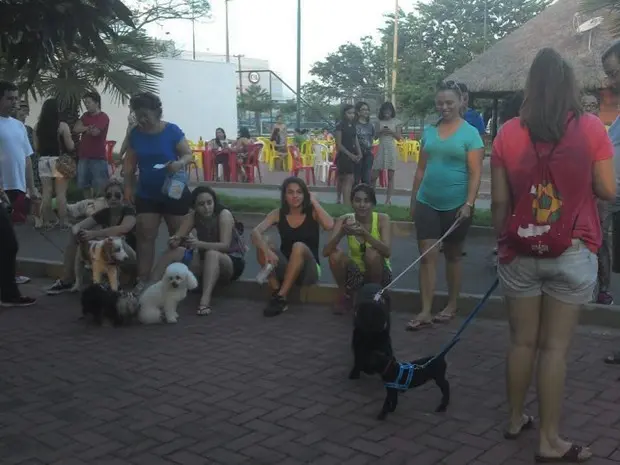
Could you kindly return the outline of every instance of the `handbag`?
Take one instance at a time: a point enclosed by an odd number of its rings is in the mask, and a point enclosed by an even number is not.
[[[77,165],[75,159],[63,149],[64,145],[60,137],[60,134],[57,134],[58,141],[58,145],[60,154],[56,162],[56,169],[64,178],[69,179],[76,177]]]

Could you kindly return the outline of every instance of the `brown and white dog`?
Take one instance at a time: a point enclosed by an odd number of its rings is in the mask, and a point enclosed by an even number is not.
[[[99,198],[83,200],[72,204],[67,204],[67,212],[68,216],[71,221],[75,222],[92,215],[107,206],[105,199],[102,197]]]
[[[75,273],[76,279],[72,291],[81,291],[83,283],[82,276],[82,267],[89,264],[92,271],[92,275],[93,283],[99,284],[103,282],[103,276],[106,275],[111,289],[116,292],[119,288],[119,274],[118,265],[128,259],[129,257],[124,248],[123,239],[120,237],[108,237],[105,239],[81,243],[75,260]]]

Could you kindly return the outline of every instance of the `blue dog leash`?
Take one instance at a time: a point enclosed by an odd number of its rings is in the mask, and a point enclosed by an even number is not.
[[[448,343],[434,356],[422,365],[417,365],[409,363],[404,363],[400,364],[399,372],[394,382],[386,383],[384,387],[405,391],[409,388],[414,375],[414,372],[425,368],[438,359],[444,357],[460,340],[462,334],[485,304],[499,285],[499,280],[497,277],[491,286],[476,306],[462,323],[459,329]]]

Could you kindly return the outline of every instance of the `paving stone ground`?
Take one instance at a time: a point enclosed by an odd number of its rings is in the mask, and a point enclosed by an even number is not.
[[[192,295],[183,304],[179,324],[118,329],[86,327],[76,319],[79,313],[76,296],[43,297],[35,308],[0,310],[0,464],[92,465],[305,464],[525,465],[533,463],[537,432],[529,432],[516,442],[505,441],[501,434],[505,417],[504,354],[509,334],[505,323],[476,320],[449,357],[449,377],[454,398],[447,414],[432,413],[440,394],[434,385],[403,394],[396,413],[383,423],[374,419],[385,395],[379,379],[367,377],[355,382],[345,379],[350,365],[350,318],[333,316],[325,307],[297,307],[279,318],[263,319],[259,303],[240,300],[216,300],[212,317],[193,316],[198,296]],[[620,369],[603,366],[601,358],[619,344],[620,334],[598,328],[580,328],[571,352],[562,431],[570,437],[592,445],[595,455],[590,465],[620,464]],[[402,331],[405,315],[395,315],[393,335],[397,355],[405,360],[432,353],[448,340],[459,323],[415,334]],[[25,288],[31,294],[41,287],[40,282]],[[531,413],[536,413],[533,394],[529,396]]]

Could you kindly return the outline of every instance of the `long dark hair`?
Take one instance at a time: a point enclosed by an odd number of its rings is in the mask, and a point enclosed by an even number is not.
[[[198,185],[192,192],[192,207],[194,207],[196,203],[198,196],[205,193],[209,194],[213,198],[214,206],[214,210],[213,215],[218,216],[222,211],[228,209],[220,203],[217,196],[215,192],[211,187],[204,185]]]
[[[343,106],[342,104],[340,115],[340,122],[343,123],[348,123],[348,121],[346,119],[346,112],[350,110],[355,108],[353,105],[349,104],[344,104]],[[353,123],[355,121],[354,119]]]
[[[60,113],[57,99],[53,98],[48,98],[43,104],[36,128],[36,136],[43,155],[52,156],[56,156],[59,149],[58,144],[58,135],[59,125],[61,121]],[[51,150],[54,147],[58,147],[53,153],[45,153]]]
[[[533,140],[557,143],[562,139],[565,131],[568,114],[572,112],[577,119],[583,112],[580,100],[579,91],[572,67],[566,62],[558,52],[551,48],[543,48],[537,54],[530,68],[524,93],[524,100],[520,112],[521,124],[528,129]]]
[[[359,114],[363,106],[364,107],[365,106],[369,108],[370,110],[370,108],[367,102],[363,101],[358,101],[355,105],[356,117],[356,121],[359,121]]]
[[[302,213],[307,214],[312,214],[312,208],[309,189],[304,181],[300,177],[291,176],[284,180],[281,187],[281,205],[280,209],[283,214],[288,214],[290,211],[290,207],[286,201],[286,190],[290,184],[295,184],[299,185],[302,191],[304,198],[302,204]]]
[[[381,120],[385,120],[384,116],[383,115],[386,110],[390,111],[390,115],[389,119],[397,117],[396,116],[396,112],[394,106],[391,102],[387,101],[380,106],[378,113],[378,119]]]

